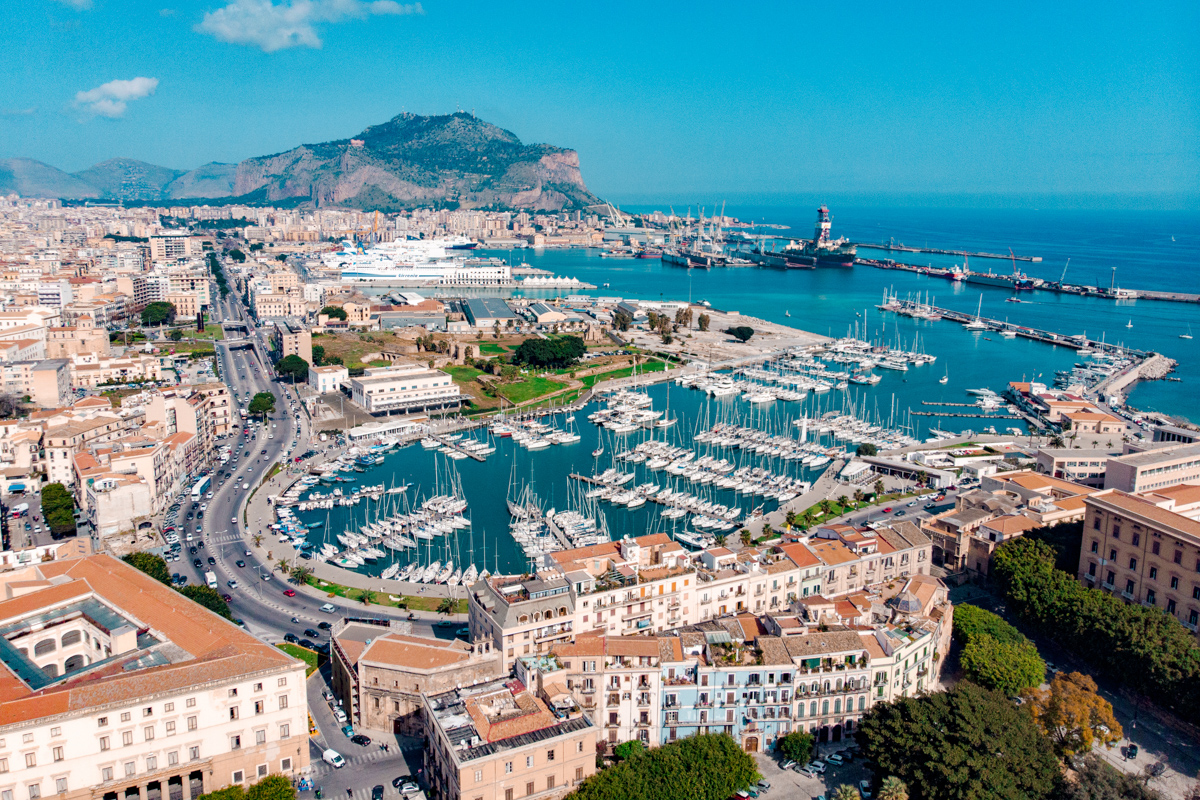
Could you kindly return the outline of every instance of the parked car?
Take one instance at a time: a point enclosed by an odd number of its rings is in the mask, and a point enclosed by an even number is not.
[[[352,737],[355,735],[353,728],[351,724],[345,724],[341,730],[344,735],[348,737]]]
[[[363,734],[356,734],[351,737],[352,742],[360,746],[369,746],[371,743],[371,739]]]
[[[371,795],[371,800],[382,800],[384,793],[384,787],[381,785],[376,785],[372,788]]]
[[[844,760],[839,754],[836,753],[826,756],[825,760],[826,762],[835,766],[840,766],[844,764]]]
[[[292,643],[298,643],[298,638],[294,633],[288,632],[283,637],[285,642]]]
[[[809,763],[808,769],[819,774],[824,774],[826,770],[826,764],[818,759]]]
[[[864,779],[859,781],[858,787],[861,796],[864,800],[868,800],[872,797],[871,784],[869,780]]]

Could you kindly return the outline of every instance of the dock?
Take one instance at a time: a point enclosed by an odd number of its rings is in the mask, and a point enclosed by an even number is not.
[[[1019,415],[1009,414],[990,413],[980,410],[980,413],[945,412],[935,411],[911,411],[910,413],[915,416],[940,417],[976,418],[983,419],[1000,419],[1021,420],[1026,418]]]
[[[446,447],[470,457],[479,462],[486,462],[486,457],[468,450],[459,446],[457,441],[451,441],[447,439],[441,434],[430,432],[428,436]]]
[[[998,254],[983,252],[975,252],[963,250],[907,246],[902,244],[890,243],[875,244],[871,243],[856,243],[856,247],[860,248],[878,250],[889,252],[893,251],[960,256],[971,258],[982,258],[1029,262],[1042,262],[1042,256],[1018,256],[1011,254]]]

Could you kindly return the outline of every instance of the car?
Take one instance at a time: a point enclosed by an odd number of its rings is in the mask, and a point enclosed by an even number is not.
[[[331,604],[327,603],[318,608],[324,613],[332,613],[336,611],[336,607]]]
[[[31,522],[26,522],[24,526],[25,530],[31,530],[32,526]]]
[[[346,763],[342,756],[332,749],[327,749],[322,754],[322,760],[338,769],[344,767]]]
[[[216,560],[214,557],[210,556],[207,559],[207,563],[210,565],[214,565],[216,564]]]
[[[233,601],[233,596],[227,593],[222,595],[223,600],[227,603],[229,603]]]
[[[1139,748],[1137,744],[1130,743],[1126,748],[1125,757],[1130,760],[1136,759],[1139,753]]]
[[[244,555],[249,558],[252,554],[252,552],[248,549],[244,551]]]
[[[360,746],[369,746],[371,743],[371,739],[364,735],[360,734],[356,734],[351,737],[352,742]]]
[[[825,760],[826,762],[835,766],[840,766],[845,763],[843,758],[839,754],[836,753],[826,756]]]
[[[868,800],[872,797],[871,784],[869,780],[864,779],[859,781],[858,787],[861,796],[864,800]]]
[[[384,793],[384,787],[381,785],[375,785],[371,791],[371,800],[382,800]]]
[[[288,588],[284,590],[283,594],[288,597],[295,597],[296,593],[294,589]]]
[[[816,773],[807,767],[800,767],[798,766],[795,771],[800,775],[804,777],[812,779],[816,779],[818,773]]]
[[[227,581],[227,586],[231,589],[236,589],[238,585],[237,580],[232,579]]]
[[[843,758],[844,761],[849,762],[853,761],[857,754],[853,751],[848,749],[846,750],[838,751],[838,755]]]
[[[771,785],[768,781],[764,780],[760,780],[755,786],[758,791],[760,795],[770,790]]]
[[[193,555],[195,555],[198,551],[196,546],[194,545],[193,545],[189,547],[189,553]]]
[[[890,507],[886,507],[883,509],[883,513],[891,513],[893,510],[893,508],[889,506]]]
[[[240,568],[244,568],[246,563],[242,560],[240,559],[235,562],[236,566]]]
[[[323,621],[318,624],[318,629],[323,630],[328,630],[332,628],[332,624],[327,621]]]
[[[818,759],[809,763],[808,768],[812,771],[819,774],[824,774],[826,770],[826,764]]]
[[[298,638],[294,633],[288,632],[283,637],[285,642],[292,643],[298,643]]]
[[[311,628],[309,628],[304,631],[304,635],[311,638],[320,638],[321,635],[318,631]]]
[[[198,557],[193,560],[193,565],[198,569],[202,568],[203,562]]]
[[[903,509],[902,509],[895,512],[895,516],[897,517],[901,517],[905,516],[907,512]]]
[[[179,585],[184,585],[188,583],[189,579],[187,575],[181,573],[179,581]]]
[[[400,794],[406,797],[412,795],[421,793],[419,787],[415,782],[409,781],[402,783],[399,789]]]
[[[265,455],[267,454],[267,450],[265,449],[264,448],[261,452],[261,455]]]
[[[237,519],[238,518],[235,517],[231,518],[231,523],[235,524],[237,523]]]
[[[399,789],[404,783],[414,781],[413,777],[410,775],[397,776],[391,783],[394,788]]]
[[[348,723],[343,725],[341,732],[347,737],[351,737],[355,735],[353,728],[351,724]]]

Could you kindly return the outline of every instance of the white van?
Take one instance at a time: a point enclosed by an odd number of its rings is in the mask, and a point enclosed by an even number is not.
[[[322,760],[338,769],[344,767],[346,762],[342,756],[333,749],[327,749],[322,754]]]

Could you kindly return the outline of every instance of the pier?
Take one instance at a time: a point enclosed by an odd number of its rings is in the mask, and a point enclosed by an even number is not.
[[[981,409],[979,413],[946,412],[938,411],[911,411],[910,413],[915,416],[938,417],[975,418],[984,419],[998,419],[1021,420],[1026,418],[1019,415],[994,413],[989,413]]]
[[[856,243],[856,247],[860,248],[878,250],[889,252],[893,251],[961,256],[971,258],[983,258],[1021,261],[1026,262],[1042,262],[1042,256],[1017,256],[1010,254],[999,254],[950,249],[916,247],[892,243],[881,244],[863,243]]]
[[[441,434],[430,432],[428,436],[438,442],[442,445],[470,457],[479,462],[486,462],[486,457],[468,450],[459,446],[457,441],[450,441]]]

